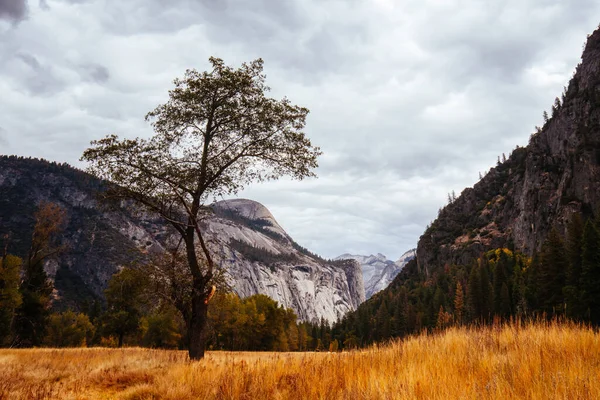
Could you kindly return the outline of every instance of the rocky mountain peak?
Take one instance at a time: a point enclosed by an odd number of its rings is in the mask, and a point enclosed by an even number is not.
[[[408,262],[416,257],[416,248],[407,251],[403,254],[400,257],[395,263],[400,266],[405,266]]]
[[[365,296],[367,300],[374,294],[386,288],[398,274],[406,264],[409,261],[415,257],[415,249],[411,249],[402,255],[397,262],[390,260],[384,255],[380,253],[368,256],[362,255],[354,255],[346,253],[335,258],[335,260],[351,259],[356,261],[360,264],[365,288]]]
[[[243,217],[257,221],[259,220],[268,221],[271,230],[283,235],[287,235],[282,227],[278,223],[269,210],[259,202],[247,199],[228,199],[217,202],[212,205],[213,209],[217,209],[234,212]]]

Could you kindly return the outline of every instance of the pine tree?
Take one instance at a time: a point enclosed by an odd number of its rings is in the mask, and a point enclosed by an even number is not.
[[[560,313],[564,311],[564,303],[563,288],[565,285],[565,278],[568,267],[568,262],[563,241],[556,229],[552,229],[542,245],[540,256],[539,284],[539,302],[541,309],[549,315]]]
[[[582,290],[582,306],[588,319],[595,324],[600,324],[600,234],[595,223],[590,220],[586,224],[584,229],[582,249],[582,260],[581,281],[580,285]]]
[[[454,302],[454,311],[455,319],[456,323],[460,325],[463,321],[464,303],[464,295],[462,286],[459,280],[456,286]]]
[[[527,305],[530,311],[534,311],[539,308],[540,298],[539,294],[540,290],[539,288],[541,263],[539,253],[534,252],[529,268],[527,268],[524,278],[525,287],[524,294],[524,301]]]
[[[488,268],[488,264],[486,260],[482,260],[480,272],[481,286],[480,314],[483,319],[489,321],[491,318],[493,313],[494,293],[493,288],[490,281]]]
[[[298,327],[298,350],[300,351],[304,351],[308,350],[308,343],[307,339],[308,337],[306,329],[305,324],[300,324]]]
[[[502,284],[500,292],[500,302],[499,315],[504,318],[508,318],[511,314],[511,303],[509,290],[506,282]]]
[[[515,262],[513,266],[511,298],[512,298],[514,307],[515,314],[520,317],[526,315],[529,311],[529,307],[526,296],[527,290],[526,280],[527,262],[524,258],[515,258]]]
[[[443,306],[440,306],[439,310],[438,311],[436,323],[436,328],[441,329],[442,329],[449,325],[451,321],[452,317],[452,315],[446,312],[445,311]]]
[[[402,336],[406,334],[408,330],[408,317],[407,313],[408,299],[408,295],[407,290],[405,286],[401,286],[395,300],[394,307],[394,322],[392,328],[392,335],[396,337]]]
[[[311,348],[312,350],[316,350],[318,349],[318,345],[320,342],[320,340],[317,326],[315,323],[312,327],[311,334],[312,343],[311,344]]]
[[[441,307],[445,307],[445,297],[443,292],[440,286],[436,286],[436,288],[433,299],[433,309],[437,311]]]
[[[375,340],[380,341],[389,339],[391,335],[390,317],[385,300],[383,300],[380,305],[376,314],[375,323]]]
[[[566,284],[569,285],[578,286],[580,278],[581,272],[582,255],[584,226],[581,214],[577,213],[572,216],[572,217],[567,227],[566,249],[569,263],[566,279]]]
[[[493,276],[494,298],[494,304],[493,308],[494,314],[498,315],[502,314],[501,310],[501,303],[502,301],[501,296],[502,290],[502,286],[506,284],[505,268],[506,257],[505,253],[501,251],[500,253],[500,257],[496,260],[494,270]]]
[[[467,313],[469,321],[474,321],[482,316],[482,309],[481,304],[482,300],[481,277],[478,264],[474,264],[471,269],[468,282],[467,299]]]
[[[568,266],[566,274],[566,285],[563,290],[567,311],[569,317],[578,319],[583,317],[584,311],[581,302],[581,289],[580,284],[582,263],[583,243],[583,237],[584,225],[580,214],[576,213],[572,217],[568,224],[567,231],[566,248],[568,260]]]
[[[22,302],[17,312],[16,324],[17,344],[21,346],[41,346],[44,337],[49,314],[50,298],[53,288],[44,269],[45,261],[61,252],[64,248],[56,243],[57,234],[61,231],[66,220],[66,213],[60,206],[42,201],[35,216],[36,221],[32,237],[32,244],[24,268],[20,289],[22,297]]]

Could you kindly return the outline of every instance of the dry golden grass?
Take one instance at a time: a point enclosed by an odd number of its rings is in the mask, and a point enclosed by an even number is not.
[[[591,329],[563,323],[538,324],[526,326],[512,325],[503,327],[472,329],[454,328],[440,334],[419,336],[362,351],[338,353],[253,353],[211,352],[201,362],[188,362],[186,352],[152,350],[136,348],[118,349],[56,349],[0,350],[0,399],[284,399],[584,399],[600,399],[600,335]]]

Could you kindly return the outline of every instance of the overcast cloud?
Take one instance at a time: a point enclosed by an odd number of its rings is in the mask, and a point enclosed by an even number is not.
[[[40,157],[82,166],[77,160],[90,141],[113,132],[125,137],[148,136],[153,133],[142,117],[166,98],[173,79],[189,68],[207,69],[209,55],[222,57],[230,66],[262,57],[273,97],[286,96],[311,110],[305,132],[323,151],[317,178],[300,182],[285,180],[249,187],[240,196],[258,200],[269,208],[283,227],[302,245],[328,258],[345,252],[367,254],[380,252],[394,259],[413,246],[453,189],[457,193],[476,182],[479,174],[494,165],[498,156],[528,142],[528,138],[568,81],[578,63],[586,36],[600,24],[600,3],[594,0],[351,0],[258,0],[170,0],[0,0],[0,153]]]

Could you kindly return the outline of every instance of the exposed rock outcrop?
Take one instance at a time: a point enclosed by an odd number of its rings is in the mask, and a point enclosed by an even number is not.
[[[266,294],[280,303],[295,310],[300,319],[307,321],[317,320],[324,318],[332,322],[342,317],[346,312],[354,310],[365,300],[363,282],[359,263],[351,261],[326,261],[304,250],[290,238],[267,209],[259,203],[245,199],[223,200],[213,205],[216,217],[207,221],[208,232],[218,245],[214,246],[218,261],[229,273],[234,290],[243,297],[259,293]],[[251,255],[243,255],[249,248],[239,244],[240,242],[257,249],[262,249],[273,255],[268,255],[261,260],[253,261]]]

